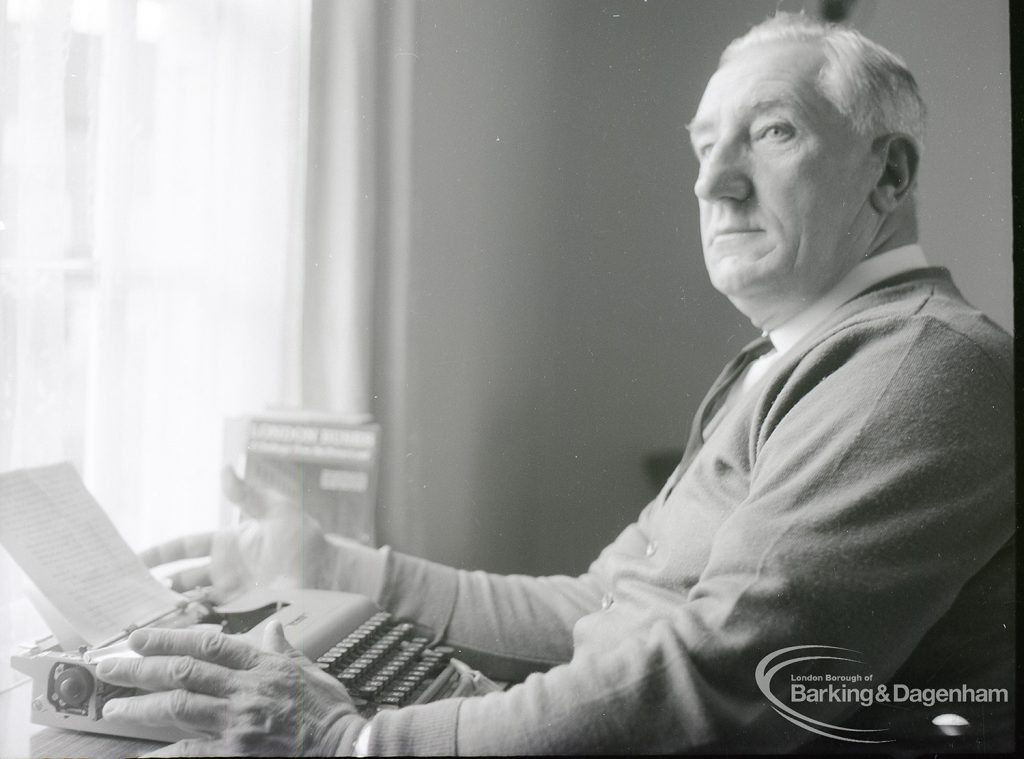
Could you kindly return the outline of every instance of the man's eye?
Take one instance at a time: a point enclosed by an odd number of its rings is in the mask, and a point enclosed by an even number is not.
[[[774,123],[763,128],[757,135],[759,139],[766,139],[775,141],[779,141],[787,139],[793,135],[793,128],[787,124],[781,123]]]

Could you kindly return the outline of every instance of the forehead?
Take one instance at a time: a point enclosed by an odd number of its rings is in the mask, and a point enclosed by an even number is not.
[[[819,43],[785,41],[756,44],[735,54],[713,74],[707,85],[690,128],[694,132],[713,127],[724,117],[775,106],[785,106],[806,111],[808,115],[824,117],[831,106],[818,87],[817,77],[826,59]]]

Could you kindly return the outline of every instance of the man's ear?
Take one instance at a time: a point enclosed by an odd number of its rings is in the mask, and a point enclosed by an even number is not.
[[[886,214],[894,211],[907,196],[916,181],[919,159],[918,151],[913,141],[904,134],[891,134],[877,139],[872,147],[873,152],[882,159],[883,169],[870,195],[871,204],[879,213]]]

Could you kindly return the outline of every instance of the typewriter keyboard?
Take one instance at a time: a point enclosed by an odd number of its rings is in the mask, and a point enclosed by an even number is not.
[[[411,623],[395,622],[386,611],[374,615],[317,659],[318,666],[343,684],[365,717],[383,708],[395,708],[409,704],[424,703],[450,696],[458,685],[458,677],[451,665],[452,648],[429,645],[428,638],[416,635],[415,627]]]

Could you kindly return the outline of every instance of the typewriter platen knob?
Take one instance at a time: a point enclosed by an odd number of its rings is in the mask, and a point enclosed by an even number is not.
[[[55,683],[55,690],[64,703],[72,707],[80,707],[87,702],[92,693],[93,687],[93,678],[86,670],[80,667],[66,667],[57,677]]]

